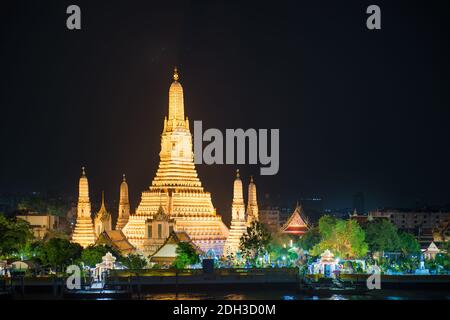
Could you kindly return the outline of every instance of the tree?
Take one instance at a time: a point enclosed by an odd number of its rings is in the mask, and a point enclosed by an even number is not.
[[[367,244],[365,241],[365,235],[364,231],[355,220],[349,220],[345,221],[340,219],[336,219],[328,216],[324,216],[319,221],[319,231],[322,239],[321,242],[314,246],[310,253],[317,256],[327,249],[331,250],[336,255],[347,259],[356,258],[365,256],[368,250]]]
[[[442,251],[448,255],[450,255],[450,241],[447,241],[443,243],[442,246]]]
[[[44,265],[48,265],[56,269],[60,268],[62,270],[67,266],[75,263],[80,257],[83,249],[79,244],[70,242],[69,240],[57,238],[53,238],[46,242],[39,244],[35,247],[38,257]]]
[[[299,239],[298,243],[299,247],[300,247],[305,250],[311,250],[316,244],[320,243],[321,239],[321,236],[318,227],[314,227],[309,230]]]
[[[12,254],[19,252],[33,237],[32,231],[29,223],[21,219],[13,218],[7,218],[0,214],[0,257],[5,256],[6,257]]]
[[[263,224],[257,221],[253,221],[249,227],[247,228],[247,232],[242,236],[240,240],[240,244],[239,248],[242,254],[242,256],[254,264],[258,258],[262,255],[266,254],[270,249],[271,235],[270,233]]]
[[[415,237],[415,236],[410,233],[404,232],[400,232],[399,237],[399,248],[403,254],[404,255],[416,254],[420,252],[420,245],[418,241]]]
[[[173,263],[173,267],[177,268],[178,269],[183,269],[187,267],[185,266],[196,264],[200,262],[200,259],[198,254],[194,246],[189,243],[185,242],[179,242],[177,247],[176,249],[176,253],[177,255],[174,262]]]
[[[102,261],[102,257],[106,255],[106,253],[110,252],[112,254],[117,258],[120,258],[120,254],[113,248],[109,246],[103,245],[90,245],[82,251],[81,257],[81,261],[86,265],[90,267],[94,267],[99,263]]]
[[[368,244],[369,248],[372,253],[375,252],[394,251],[398,249],[400,241],[396,226],[389,221],[384,219],[375,220],[368,223],[365,228],[366,240]]]
[[[128,255],[119,259],[120,262],[129,269],[135,269],[133,270],[144,269],[147,265],[147,260],[142,255],[136,254],[128,254]]]

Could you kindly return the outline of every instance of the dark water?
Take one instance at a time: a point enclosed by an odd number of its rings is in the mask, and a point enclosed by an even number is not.
[[[141,299],[150,300],[233,300],[450,300],[450,291],[439,291],[435,292],[414,290],[412,291],[386,290],[376,290],[377,292],[359,295],[342,295],[338,294],[320,295],[304,295],[284,290],[272,290],[261,292],[255,291],[233,292],[221,292],[195,293],[163,293],[147,294]]]

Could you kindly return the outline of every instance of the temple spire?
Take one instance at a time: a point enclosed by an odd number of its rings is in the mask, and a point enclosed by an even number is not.
[[[248,194],[247,215],[247,222],[249,226],[253,221],[258,221],[259,219],[259,213],[257,200],[257,196],[256,185],[254,181],[252,176],[248,187]]]
[[[75,227],[74,231],[72,235],[72,242],[77,243],[84,247],[95,243],[95,239],[94,228],[92,223],[91,212],[91,205],[89,197],[89,185],[87,175],[86,177],[85,167],[82,167],[82,174],[79,180],[79,193],[77,207],[77,214]]]
[[[233,198],[231,212],[232,210],[232,219],[229,234],[224,247],[225,255],[234,254],[239,250],[240,239],[245,232],[247,228],[245,216],[245,205],[243,197],[243,188],[242,181],[240,178],[239,168],[236,171],[236,177],[234,181],[233,188]]]
[[[104,209],[105,209],[104,195],[104,191],[102,191],[102,198],[101,209],[99,210]]]
[[[128,189],[128,185],[126,181],[126,177],[124,173],[123,176],[123,180],[120,186],[119,204],[118,213],[118,220],[117,220],[115,229],[118,230],[122,230],[122,229],[128,222],[130,214],[130,207]]]
[[[182,122],[183,127],[185,118],[184,115],[184,102],[183,89],[180,82],[178,82],[179,78],[178,69],[175,67],[173,75],[173,81],[170,87],[169,92],[169,108],[168,121],[172,121],[176,122],[171,124],[174,127],[180,126],[179,122]]]
[[[173,79],[174,81],[178,81],[179,77],[178,71],[177,67],[174,67]]]

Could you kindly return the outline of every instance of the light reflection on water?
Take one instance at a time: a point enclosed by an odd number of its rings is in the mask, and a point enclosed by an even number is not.
[[[450,300],[449,292],[434,292],[408,291],[380,291],[369,294],[361,295],[346,295],[340,294],[318,295],[303,295],[295,292],[291,292],[272,290],[274,291],[265,291],[259,292],[253,291],[237,292],[229,292],[181,293],[162,293],[148,294],[144,295],[142,299],[147,300]]]

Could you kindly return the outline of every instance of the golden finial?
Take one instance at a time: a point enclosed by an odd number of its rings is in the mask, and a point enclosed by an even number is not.
[[[240,178],[239,168],[238,170],[237,168],[236,173],[236,178]]]
[[[173,77],[174,81],[178,81],[179,77],[178,70],[176,66],[174,69]]]
[[[85,168],[86,167],[82,166],[82,176],[85,176]]]
[[[126,182],[126,177],[124,173],[123,176],[123,182]]]
[[[102,205],[100,206],[104,207],[105,206],[104,201],[104,191],[102,191]]]
[[[250,179],[250,183],[251,183],[255,182],[253,180],[253,176],[251,175]]]

